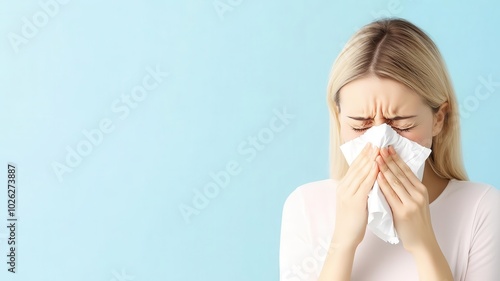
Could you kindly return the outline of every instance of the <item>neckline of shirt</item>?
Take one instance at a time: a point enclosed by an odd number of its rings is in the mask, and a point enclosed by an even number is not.
[[[451,188],[450,189],[451,183],[456,181],[456,179],[450,179],[448,183],[444,189],[441,193],[434,201],[429,204],[429,207],[431,207],[435,205],[441,201],[446,195],[450,190]]]

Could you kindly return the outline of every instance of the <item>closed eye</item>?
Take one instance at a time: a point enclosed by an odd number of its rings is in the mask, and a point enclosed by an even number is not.
[[[405,128],[400,128],[392,126],[392,128],[398,132],[408,132],[416,126]],[[352,129],[353,130],[357,132],[362,132],[368,130],[370,127],[359,128],[351,127]]]
[[[366,130],[370,128],[369,127],[361,128],[357,128],[351,127],[352,129],[353,130],[357,132],[361,132]]]
[[[408,132],[414,127],[406,128],[403,129],[399,128],[393,127],[393,129],[399,132]]]

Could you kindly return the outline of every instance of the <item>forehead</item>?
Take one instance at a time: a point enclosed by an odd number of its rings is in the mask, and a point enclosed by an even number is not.
[[[374,76],[368,76],[353,81],[345,85],[340,91],[339,96],[341,112],[346,112],[364,115],[374,115],[378,112],[382,112],[383,114],[394,115],[402,112],[417,111],[422,107],[426,106],[420,96],[407,86],[394,80],[385,78],[381,78]]]

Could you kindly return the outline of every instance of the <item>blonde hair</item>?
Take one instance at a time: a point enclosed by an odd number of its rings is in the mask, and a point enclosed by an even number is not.
[[[368,75],[375,75],[382,78],[389,78],[405,85],[415,92],[436,112],[443,103],[448,102],[448,108],[442,130],[439,134],[433,137],[431,154],[427,161],[438,176],[448,179],[467,180],[467,175],[463,165],[460,141],[459,116],[458,106],[455,94],[444,62],[438,49],[431,39],[420,29],[411,23],[403,19],[382,19],[366,25],[353,35],[336,59],[331,70],[327,91],[327,102],[330,113],[330,176],[334,179],[341,179],[347,171],[348,165],[340,149],[341,141],[339,116],[340,110],[339,90],[349,82]]]

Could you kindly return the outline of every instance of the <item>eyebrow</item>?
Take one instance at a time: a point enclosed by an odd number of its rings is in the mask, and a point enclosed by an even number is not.
[[[395,121],[399,120],[403,120],[413,118],[418,116],[414,115],[411,115],[409,116],[396,116],[392,118],[387,118],[387,120]],[[373,120],[373,118],[365,117],[352,116],[348,116],[346,117],[350,118],[354,120],[361,121],[368,121]]]

